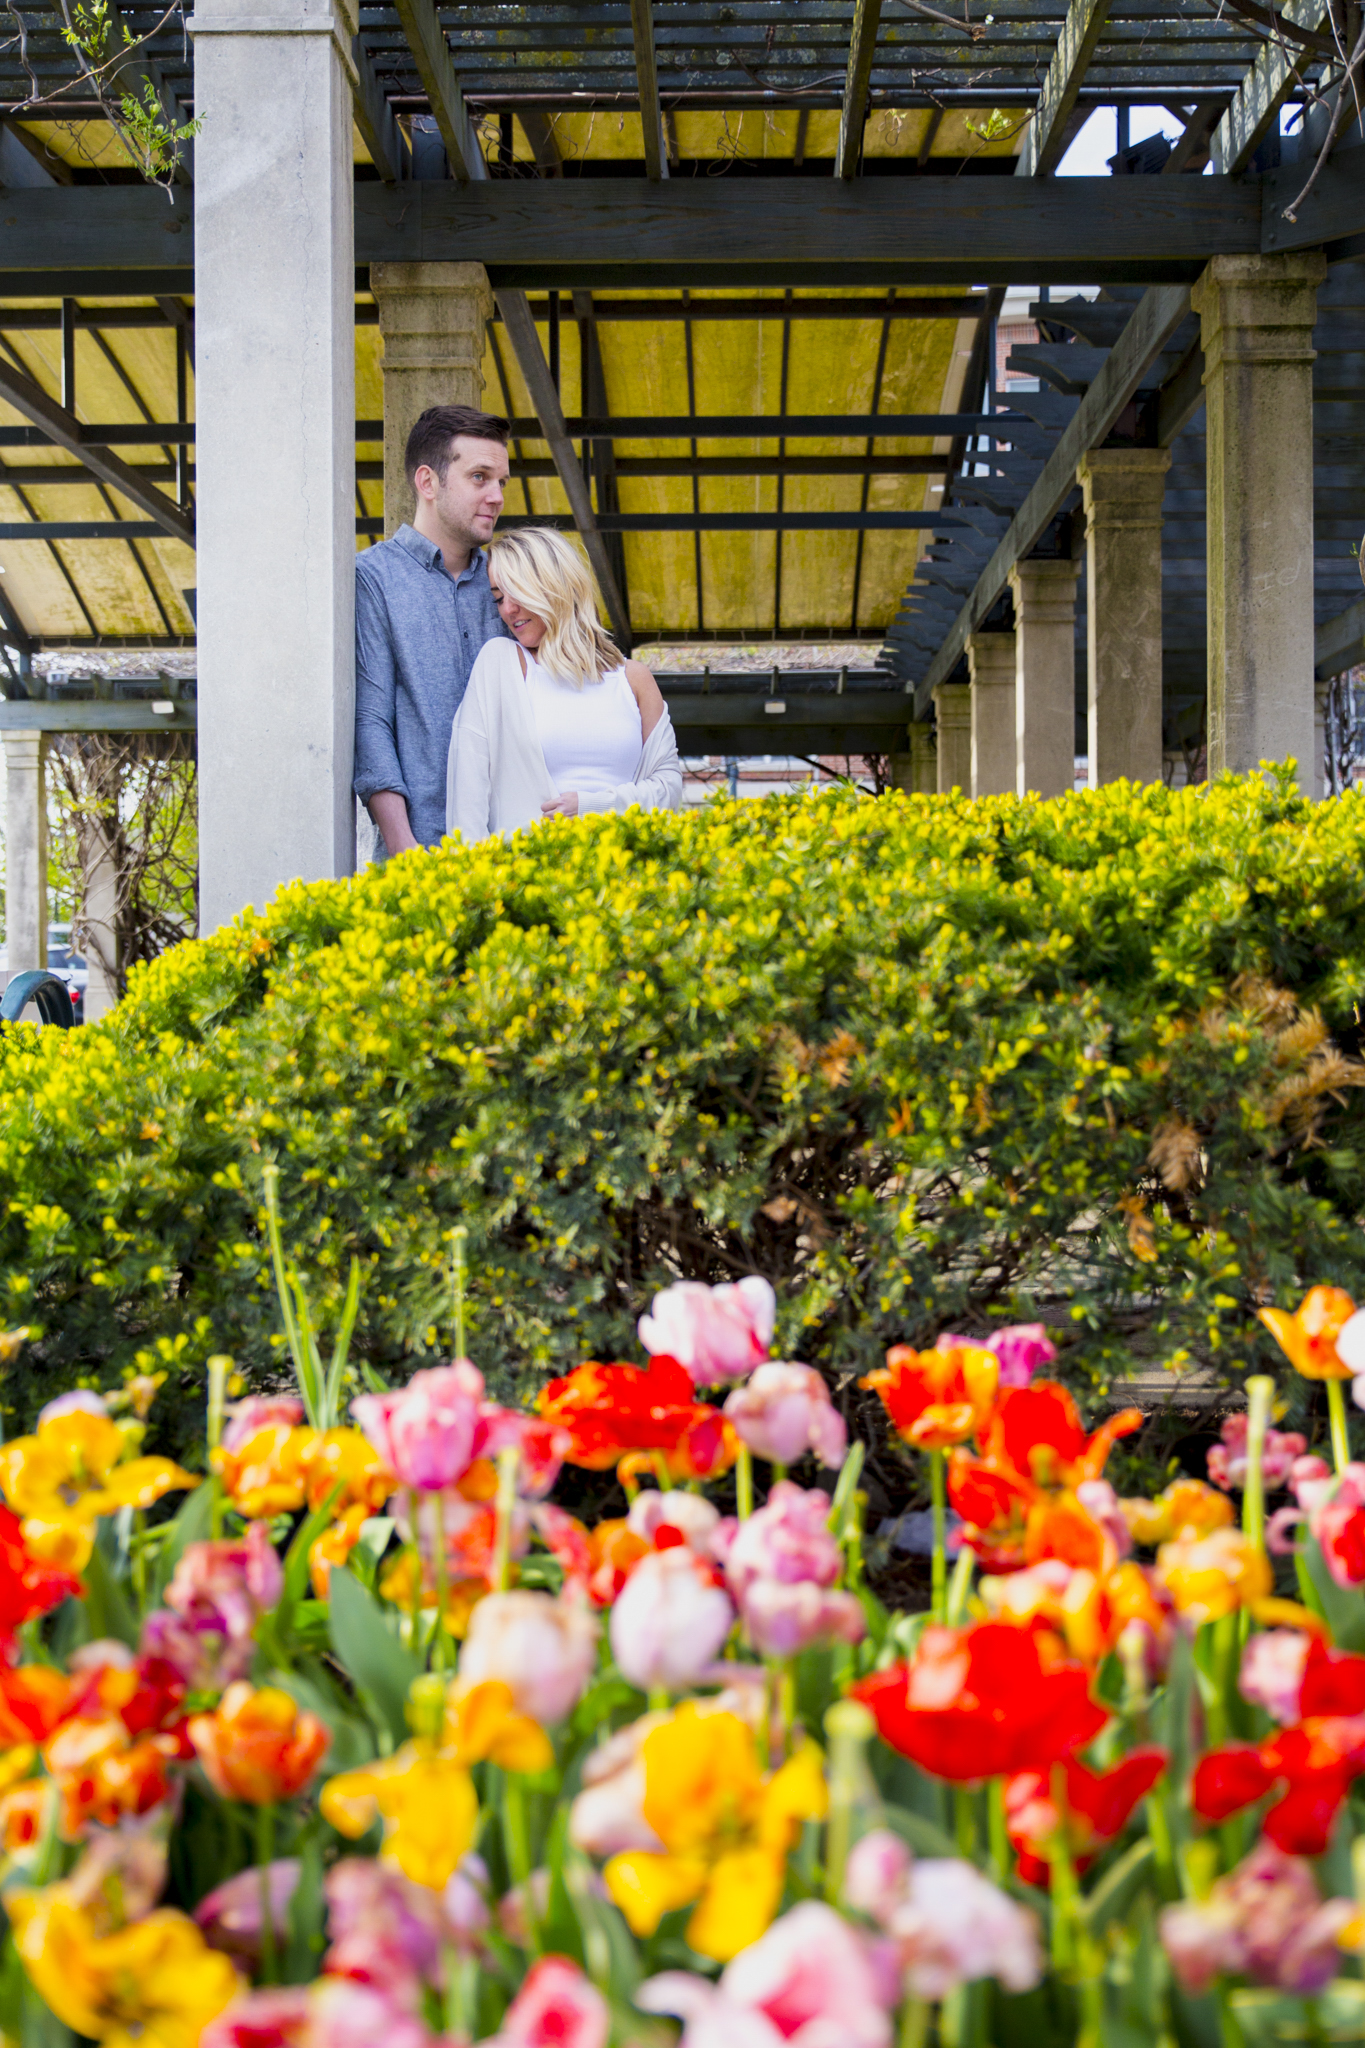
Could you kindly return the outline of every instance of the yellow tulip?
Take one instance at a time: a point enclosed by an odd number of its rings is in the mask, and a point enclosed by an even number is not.
[[[775,1916],[784,1888],[786,1856],[804,1820],[823,1818],[828,1806],[821,1751],[809,1742],[770,1777],[761,1770],[753,1732],[737,1715],[701,1711],[689,1701],[651,1731],[640,1748],[645,1775],[644,1817],[665,1846],[665,1852],[625,1852],[610,1859],[603,1873],[608,1890],[636,1935],[651,1936],[665,1913],[696,1900],[686,1940],[695,1951],[724,1962],[759,1938]]]
[[[479,1802],[469,1772],[470,1765],[487,1759],[512,1772],[538,1772],[551,1766],[555,1752],[543,1728],[515,1710],[511,1690],[500,1681],[487,1681],[462,1690],[456,1683],[437,1704],[442,1717],[439,1742],[421,1732],[389,1757],[327,1781],[320,1799],[322,1815],[338,1832],[355,1840],[380,1817],[385,1823],[382,1857],[396,1864],[410,1880],[436,1890],[443,1889],[474,1841]],[[430,1690],[430,1680],[417,1682]]]
[[[21,1517],[26,1546],[41,1561],[75,1572],[83,1570],[91,1555],[95,1522],[123,1507],[149,1508],[167,1492],[197,1487],[198,1479],[165,1457],[129,1457],[144,1433],[139,1424],[118,1424],[108,1416],[83,1409],[69,1409],[40,1422],[35,1433],[0,1446],[0,1489],[12,1510]]]
[[[20,1957],[34,1986],[56,2016],[76,2031],[114,2048],[195,2048],[204,2027],[244,1988],[228,1957],[208,1947],[194,1922],[174,1909],[160,1909],[110,1935],[98,1936],[89,1915],[68,1898],[59,1884],[42,1891],[13,1893],[5,1900]]]
[[[1205,1536],[1180,1538],[1162,1546],[1157,1555],[1156,1572],[1180,1614],[1188,1614],[1199,1623],[1217,1620],[1244,1607],[1253,1611],[1273,1592],[1273,1573],[1266,1554],[1238,1529],[1223,1527]]]

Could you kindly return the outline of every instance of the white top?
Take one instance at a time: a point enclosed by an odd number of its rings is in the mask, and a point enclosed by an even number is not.
[[[588,793],[607,795],[618,784],[632,781],[644,742],[640,710],[622,665],[578,689],[551,676],[527,650],[527,673],[536,729],[550,777],[559,792],[578,791],[581,809]]]
[[[594,778],[558,781],[550,773],[539,726],[541,693],[533,697],[530,674],[523,674],[517,643],[502,637],[487,642],[477,656],[453,727],[447,774],[446,830],[471,842],[499,833],[507,834],[542,819],[542,805],[569,789],[578,790],[580,812],[681,807],[681,765],[667,707],[642,747],[640,714],[624,670],[615,671],[620,690],[605,694],[612,676],[579,692],[548,679],[545,703],[568,722],[576,718],[584,736],[609,726],[617,732],[610,755],[600,740],[590,759],[583,737],[574,742],[580,768],[592,767]],[[624,714],[620,694],[630,699],[633,756],[624,750]],[[609,781],[630,760],[624,776]]]

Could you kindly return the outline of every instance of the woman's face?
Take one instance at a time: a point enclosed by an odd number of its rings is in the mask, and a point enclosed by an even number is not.
[[[539,647],[548,629],[546,621],[530,613],[518,600],[504,593],[494,582],[491,586],[493,597],[503,621],[517,641],[525,648],[532,651]]]

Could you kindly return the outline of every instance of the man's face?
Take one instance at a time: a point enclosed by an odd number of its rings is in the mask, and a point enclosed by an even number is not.
[[[504,486],[509,474],[509,460],[506,448],[500,442],[457,436],[451,441],[452,456],[442,480],[427,465],[419,466],[414,482],[419,496],[431,504],[441,527],[454,538],[472,547],[482,546],[491,538],[504,503]]]

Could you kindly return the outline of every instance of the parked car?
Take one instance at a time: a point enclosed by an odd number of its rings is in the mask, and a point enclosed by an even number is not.
[[[88,966],[84,957],[73,950],[71,942],[72,930],[70,923],[49,923],[47,947],[49,971],[65,982],[71,994],[74,1022],[83,1024],[85,992],[88,980]]]

